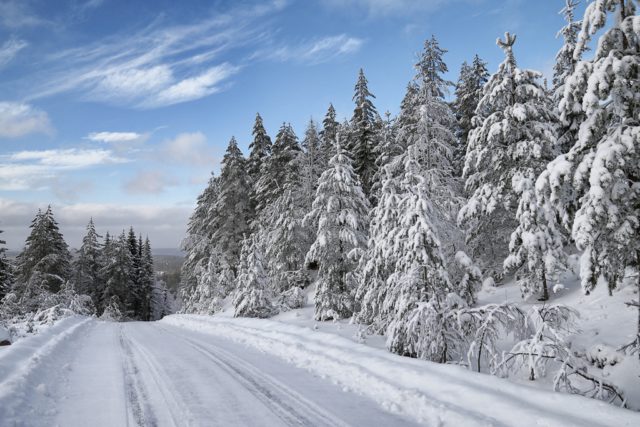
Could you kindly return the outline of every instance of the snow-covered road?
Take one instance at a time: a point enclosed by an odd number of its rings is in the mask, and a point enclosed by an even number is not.
[[[10,353],[20,352],[23,357],[0,354],[0,366],[4,365],[5,370],[0,369],[0,426],[6,426],[148,426],[279,426],[284,425],[331,426],[354,425],[412,425],[410,421],[385,411],[372,401],[293,366],[280,359],[225,339],[157,322],[110,323],[91,320],[67,320],[66,327],[45,335],[37,345],[28,346],[30,338],[17,343]],[[29,349],[37,348],[36,353],[29,357]],[[45,344],[46,335],[52,336]]]

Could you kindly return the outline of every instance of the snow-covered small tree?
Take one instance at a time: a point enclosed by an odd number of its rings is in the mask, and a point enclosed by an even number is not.
[[[459,213],[457,221],[467,229],[467,239],[473,258],[480,263],[487,274],[500,281],[502,277],[502,263],[507,256],[509,236],[517,226],[516,214],[519,195],[512,185],[512,179],[519,173],[534,180],[544,167],[546,157],[555,137],[554,117],[546,91],[539,82],[541,75],[537,71],[518,69],[513,52],[514,35],[506,33],[504,42],[500,39],[496,42],[505,52],[505,59],[483,89],[483,96],[477,107],[476,127],[470,132],[464,167],[465,188],[470,197]]]
[[[256,236],[259,233],[255,233],[251,237],[245,238],[242,248],[242,253],[238,273],[236,289],[233,300],[235,310],[234,317],[251,317],[266,318],[274,315],[276,311],[272,303],[273,296],[268,277],[265,268],[266,266],[263,246]]]
[[[336,146],[336,153],[329,163],[329,167],[321,176],[311,212],[305,217],[305,223],[318,223],[314,241],[306,257],[306,265],[318,265],[318,273],[316,281],[315,320],[327,320],[351,317],[354,311],[354,292],[353,273],[361,253],[366,244],[369,203],[362,190],[358,176],[354,171],[350,157],[341,147],[343,137],[339,134]]]
[[[74,269],[74,283],[76,292],[90,296],[97,308],[100,303],[102,292],[102,281],[100,280],[101,260],[101,252],[102,248],[99,240],[102,236],[97,234],[93,221],[91,218],[86,228],[87,232],[83,238],[82,243],[73,265]]]

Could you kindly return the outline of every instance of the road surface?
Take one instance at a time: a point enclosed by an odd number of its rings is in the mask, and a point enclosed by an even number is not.
[[[376,426],[413,425],[411,421],[386,411],[374,402],[274,357],[225,339],[156,322],[113,323],[90,320],[84,324],[26,375],[30,378],[20,387],[14,387],[13,396],[5,409],[0,408],[0,426],[52,426],[294,426]]]

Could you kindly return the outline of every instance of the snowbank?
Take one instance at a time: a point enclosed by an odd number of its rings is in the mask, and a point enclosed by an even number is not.
[[[618,408],[603,402],[572,395],[566,395],[508,382],[502,379],[472,372],[458,366],[437,364],[393,355],[383,350],[356,343],[349,339],[332,334],[315,331],[311,328],[285,324],[277,321],[189,315],[171,315],[161,321],[176,326],[228,338],[276,356],[374,400],[390,411],[397,412],[429,425],[452,425],[587,426],[633,426],[640,425],[640,414]]]
[[[37,334],[19,340],[10,346],[0,347],[0,420],[7,409],[7,400],[17,401],[15,394],[17,390],[22,388],[28,383],[33,373],[43,361],[47,359],[55,350],[77,332],[81,327],[89,322],[92,318],[77,316],[73,316],[61,320],[49,327],[43,329]]]

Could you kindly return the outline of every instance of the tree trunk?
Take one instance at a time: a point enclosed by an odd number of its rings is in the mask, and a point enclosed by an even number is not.
[[[549,297],[547,282],[546,273],[546,263],[543,263],[542,274],[542,275],[543,294],[539,299],[539,301],[548,301]]]

